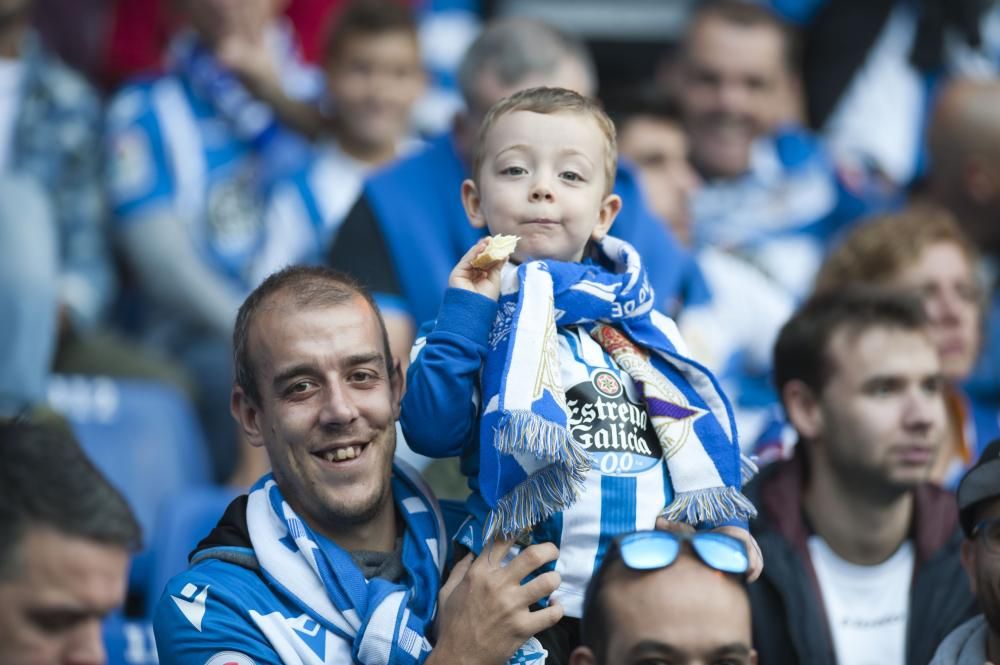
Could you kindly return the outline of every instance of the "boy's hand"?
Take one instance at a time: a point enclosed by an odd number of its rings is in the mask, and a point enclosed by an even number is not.
[[[502,268],[506,264],[506,260],[500,261],[486,268],[476,268],[472,266],[472,260],[481,253],[489,242],[489,238],[483,238],[462,257],[449,276],[448,286],[474,292],[496,301],[500,292],[500,277]]]

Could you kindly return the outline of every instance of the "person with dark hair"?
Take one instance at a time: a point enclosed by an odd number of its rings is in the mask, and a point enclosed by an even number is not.
[[[622,535],[612,542],[602,563],[594,574],[587,588],[581,626],[582,644],[571,653],[570,665],[637,665],[648,662],[701,663],[708,665],[755,665],[758,658],[751,644],[751,611],[744,574],[748,565],[747,551],[739,540],[718,533],[677,531],[641,531]]]
[[[100,629],[104,617],[121,605],[125,597],[129,556],[140,547],[141,530],[126,501],[92,464],[71,434],[63,428],[0,420],[0,662],[7,664],[103,664],[106,658]]]
[[[880,194],[860,169],[847,177],[814,135],[803,129],[795,37],[790,28],[765,6],[744,0],[718,0],[698,4],[683,42],[678,65],[679,96],[690,138],[692,161],[705,183],[694,199],[695,246],[713,245],[735,253],[766,274],[797,300],[805,296],[827,247],[840,229],[880,202]]]
[[[480,663],[501,665],[532,634],[548,627],[562,616],[557,608],[530,610],[531,605],[557,588],[558,574],[544,573],[522,587],[523,578],[557,557],[554,545],[529,547],[503,566],[511,542],[498,542],[474,563],[468,556],[456,565],[444,587],[440,583],[449,548],[438,503],[417,473],[394,456],[402,377],[398,362],[390,355],[385,326],[369,295],[347,276],[321,267],[291,267],[270,276],[246,300],[238,313],[233,340],[236,381],[232,393],[232,413],[250,444],[265,449],[273,470],[229,506],[218,525],[192,552],[190,568],[170,581],[156,608],[153,624],[162,665],[215,663],[355,663],[363,665]]]
[[[946,428],[941,362],[920,300],[908,294],[867,289],[848,288],[815,296],[802,306],[781,331],[774,352],[774,377],[788,419],[799,435],[793,459],[767,466],[747,488],[760,513],[750,525],[768,565],[750,592],[754,615],[754,642],[763,662],[818,665],[871,663],[921,665],[928,662],[940,640],[972,611],[972,599],[963,582],[958,557],[960,539],[952,495],[927,481]]]
[[[983,451],[978,461],[963,477],[959,485],[957,495],[959,520],[965,536],[961,550],[961,559],[970,587],[978,602],[982,612],[957,628],[944,639],[930,665],[980,665],[1000,662],[1000,438],[990,443]]]
[[[374,292],[384,312],[395,356],[406,361],[418,327],[437,316],[452,267],[485,233],[471,226],[461,204],[461,184],[468,176],[482,117],[495,102],[522,89],[538,86],[564,87],[591,98],[598,87],[593,61],[582,42],[546,24],[522,18],[507,18],[490,23],[469,48],[458,71],[458,83],[467,108],[455,117],[451,131],[430,140],[427,148],[370,177],[335,238],[329,252],[329,265],[353,275]],[[671,313],[681,299],[698,297],[701,277],[691,260],[645,206],[631,171],[618,169],[614,192],[623,198],[623,210],[612,233],[642,251],[659,309]]]

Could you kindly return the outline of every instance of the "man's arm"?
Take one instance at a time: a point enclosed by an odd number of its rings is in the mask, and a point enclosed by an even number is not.
[[[438,640],[424,665],[502,665],[532,636],[556,624],[563,616],[563,608],[553,601],[543,609],[531,610],[531,606],[554,591],[562,580],[555,570],[544,573],[524,584],[520,582],[538,568],[558,558],[558,549],[551,543],[538,544],[525,549],[506,565],[502,563],[513,543],[508,541],[494,541],[476,559],[471,553],[455,567],[440,593],[438,609]]]
[[[182,224],[166,208],[128,221],[119,232],[121,245],[130,265],[135,271],[144,291],[181,317],[209,329],[226,339],[230,335],[242,296],[210,270],[197,254]]]

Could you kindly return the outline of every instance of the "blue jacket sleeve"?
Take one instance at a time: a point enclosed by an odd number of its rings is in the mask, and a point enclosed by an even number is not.
[[[449,288],[445,294],[439,317],[427,335],[419,337],[414,348],[416,354],[407,372],[407,389],[401,405],[400,423],[408,445],[417,453],[431,457],[460,456],[464,446],[476,436],[475,428],[478,422],[478,382],[487,347],[487,339],[497,311],[497,302],[466,290]]]

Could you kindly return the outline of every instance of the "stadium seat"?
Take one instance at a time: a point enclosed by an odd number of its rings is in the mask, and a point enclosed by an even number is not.
[[[192,408],[186,398],[170,387],[147,381],[84,376],[56,375],[49,381],[48,396],[50,406],[67,418],[82,446],[95,464],[122,493],[131,505],[142,528],[146,549],[133,560],[129,592],[148,589],[149,546],[156,528],[156,520],[164,500],[181,490],[210,484],[211,470],[203,436]]]
[[[170,578],[186,569],[188,565],[188,556],[200,540],[206,536],[216,524],[228,505],[239,492],[235,488],[206,486],[184,490],[169,498],[160,511],[156,529],[152,534],[149,584],[146,597],[151,600],[147,604],[150,613]]]

